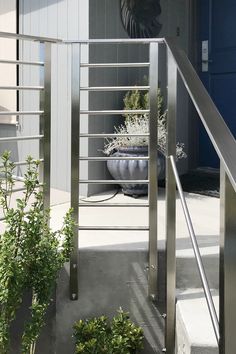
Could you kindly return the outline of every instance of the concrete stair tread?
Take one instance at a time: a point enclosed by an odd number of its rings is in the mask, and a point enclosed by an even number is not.
[[[189,289],[185,290],[180,290],[177,296],[177,307],[176,320],[177,324],[176,329],[178,354],[186,353],[187,354],[203,354],[218,353],[218,347],[214,332],[204,294],[203,289]],[[212,290],[213,299],[218,313],[219,303],[218,290]]]

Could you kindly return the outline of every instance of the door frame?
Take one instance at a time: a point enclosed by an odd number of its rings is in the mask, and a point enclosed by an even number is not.
[[[189,116],[188,139],[189,153],[188,166],[189,170],[197,168],[199,165],[199,119],[200,119],[192,102],[189,97]],[[198,4],[198,0],[189,0],[189,58],[193,66],[199,75],[198,64],[199,42],[198,37],[199,39],[199,28],[198,21],[199,13]]]

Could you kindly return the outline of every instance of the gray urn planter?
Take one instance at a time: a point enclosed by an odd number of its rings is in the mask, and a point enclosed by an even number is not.
[[[107,162],[107,166],[110,173],[115,180],[144,180],[148,179],[148,160],[115,160],[109,159]],[[144,157],[148,156],[148,146],[134,146],[132,147],[123,147],[111,155],[115,157]],[[135,197],[148,194],[148,184],[121,184],[122,190],[125,195],[129,195]],[[158,170],[158,180],[164,179],[165,175],[165,158],[162,154],[158,152],[158,158],[157,162]]]

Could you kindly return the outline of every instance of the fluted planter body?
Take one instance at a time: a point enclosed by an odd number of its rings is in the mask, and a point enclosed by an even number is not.
[[[108,170],[114,179],[119,180],[144,180],[148,179],[148,160],[115,160],[109,159],[107,163]],[[110,156],[119,157],[144,157],[148,156],[148,146],[134,146],[132,147],[125,147],[121,148]],[[124,194],[129,195],[136,197],[148,194],[148,184],[121,184],[122,190]],[[158,168],[158,179],[163,179],[165,175],[165,160],[164,156],[160,153],[158,153],[158,158],[157,162]]]

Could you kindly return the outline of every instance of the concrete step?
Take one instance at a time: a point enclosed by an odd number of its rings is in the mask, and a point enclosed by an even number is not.
[[[181,239],[177,238],[177,243],[177,288],[181,289],[196,288],[201,288],[202,286],[196,261],[190,240],[189,238]],[[200,250],[204,267],[209,284],[210,288],[215,289],[219,289],[219,255],[218,236],[197,236],[198,243]]]
[[[188,290],[179,291],[177,304],[176,323],[176,354],[219,354],[218,347],[206,302],[203,291],[202,289],[188,289]],[[219,303],[218,291],[212,289],[213,299],[218,313]]]

